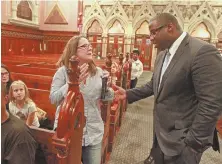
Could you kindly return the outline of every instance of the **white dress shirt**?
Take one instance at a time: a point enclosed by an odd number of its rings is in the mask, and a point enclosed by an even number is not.
[[[185,32],[183,32],[180,36],[171,46],[169,50],[170,54],[169,62],[168,63],[167,68],[169,64],[170,63],[177,50],[180,45],[185,37],[186,37],[187,33]]]
[[[170,63],[177,50],[185,37],[186,37],[187,33],[185,32],[184,32],[180,35],[179,39],[178,37],[176,41],[174,41],[174,42],[169,49],[169,53],[170,53],[168,64],[167,62],[164,72],[166,70]],[[162,80],[162,77],[164,73],[163,71],[162,73],[163,69],[162,68],[161,73],[161,75],[159,84],[159,88]],[[165,61],[164,62],[165,64]]]
[[[131,74],[131,80],[133,80],[137,78],[137,79],[142,75],[143,71],[143,64],[142,63],[138,58],[135,62],[133,59],[132,63]]]

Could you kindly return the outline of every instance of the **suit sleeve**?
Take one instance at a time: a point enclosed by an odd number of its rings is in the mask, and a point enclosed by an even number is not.
[[[153,95],[153,75],[151,79],[149,82],[142,86],[137,88],[130,89],[126,91],[127,97],[127,99],[129,103],[133,103],[134,102],[148,97]]]
[[[212,143],[215,126],[219,116],[222,110],[222,58],[216,48],[211,45],[206,45],[201,48],[197,54],[194,59],[191,67],[193,83],[198,103],[198,108],[192,125],[189,131],[185,140],[185,143],[197,151],[202,152],[209,147]]]

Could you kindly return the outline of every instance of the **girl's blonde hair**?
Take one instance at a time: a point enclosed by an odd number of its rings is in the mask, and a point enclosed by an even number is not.
[[[16,100],[13,95],[13,86],[17,86],[20,85],[24,86],[25,94],[25,95],[24,99],[25,103],[33,102],[34,103],[30,98],[28,89],[26,85],[23,81],[19,80],[15,81],[11,84],[9,91],[9,100],[14,103],[16,103]]]
[[[86,38],[87,39],[85,36],[81,35],[77,36],[73,36],[67,43],[64,49],[63,53],[56,64],[59,68],[60,67],[64,65],[67,68],[69,68],[69,60],[73,55],[77,56],[77,52],[79,40],[82,38]],[[89,63],[89,71],[91,75],[92,76],[96,74],[96,66],[93,60]]]

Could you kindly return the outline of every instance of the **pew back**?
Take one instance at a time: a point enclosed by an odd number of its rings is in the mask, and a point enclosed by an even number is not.
[[[41,75],[45,76],[49,76],[53,77],[56,71],[56,69],[43,68],[39,67],[29,67],[25,65],[7,65],[10,71],[13,72],[26,74]]]
[[[34,75],[30,74],[18,73],[11,72],[11,76],[13,80],[21,80],[26,84],[28,88],[33,88],[46,90],[50,90],[52,79],[52,77],[48,76]]]
[[[56,110],[56,106],[51,104],[50,99],[49,101],[49,96],[50,92],[47,90],[42,90],[33,88],[29,88],[29,91],[31,99],[36,103],[37,107],[38,107],[42,109],[46,112],[48,117],[52,124],[53,122],[54,124],[54,119]]]

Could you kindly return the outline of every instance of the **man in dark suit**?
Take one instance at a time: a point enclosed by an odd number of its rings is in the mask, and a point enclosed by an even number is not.
[[[215,126],[222,109],[222,58],[215,47],[205,42],[192,37],[188,34],[182,31],[175,17],[167,13],[162,13],[153,18],[149,23],[150,39],[156,47],[162,51],[157,56],[152,79],[146,85],[137,88],[126,90],[116,86],[115,95],[116,99],[123,99],[127,98],[128,102],[131,103],[148,97],[154,95],[154,145],[155,153],[154,159],[156,164],[162,163],[167,164],[199,164],[203,152],[213,144]]]

